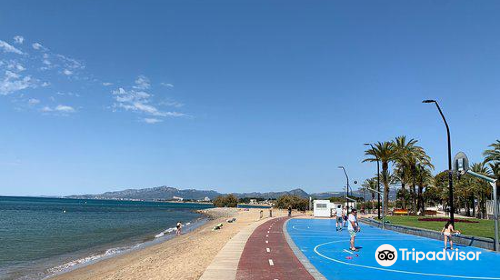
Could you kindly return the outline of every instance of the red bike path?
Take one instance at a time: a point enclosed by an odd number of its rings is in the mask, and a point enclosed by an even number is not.
[[[315,280],[311,275],[297,258],[288,244],[283,231],[283,226],[288,218],[284,217],[273,219],[261,225],[252,233],[245,246],[239,262],[236,277],[237,280],[262,280],[266,279],[275,280],[286,280],[290,279],[297,280]]]

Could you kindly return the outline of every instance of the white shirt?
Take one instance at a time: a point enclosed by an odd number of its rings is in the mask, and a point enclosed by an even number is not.
[[[352,223],[353,221],[355,225],[357,225],[357,221],[356,217],[352,214],[349,214],[348,219],[348,230],[353,230],[354,232],[354,229],[352,225]]]
[[[343,213],[342,208],[338,208],[337,207],[336,212],[337,217],[342,217],[342,211]]]

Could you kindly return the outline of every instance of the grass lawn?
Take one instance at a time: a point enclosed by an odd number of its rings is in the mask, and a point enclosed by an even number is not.
[[[471,223],[455,222],[455,229],[461,231],[461,233],[465,235],[485,237],[494,238],[494,220],[467,219],[473,221],[477,221],[480,223]],[[390,216],[385,219],[391,222],[389,223],[408,226],[439,231],[445,226],[445,222],[426,221],[418,221],[419,218],[424,218],[421,216]],[[426,216],[426,218],[434,218],[431,216]]]

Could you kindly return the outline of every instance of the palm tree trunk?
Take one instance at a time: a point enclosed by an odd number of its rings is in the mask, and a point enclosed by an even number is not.
[[[418,207],[421,216],[425,215],[425,212],[423,198],[423,194],[422,196],[423,189],[422,185],[419,185],[418,188]]]
[[[374,212],[375,208],[375,197],[373,193],[372,196],[372,200],[371,198],[372,206],[372,214]]]
[[[474,193],[471,198],[472,206],[472,216],[475,217],[476,215],[476,211],[475,198]]]
[[[465,199],[464,203],[465,203],[466,212],[466,216],[471,216],[470,207],[470,199]]]
[[[405,187],[405,183],[403,182],[401,182],[403,196],[402,199],[402,209],[406,209],[406,199],[405,194],[406,192]]]
[[[388,210],[389,194],[389,190],[388,173],[388,162],[382,162],[383,176],[384,192],[383,203],[384,203],[383,207],[384,215],[388,215]]]
[[[416,206],[417,200],[415,183],[413,183],[411,187],[411,194],[412,206],[412,210],[415,215],[417,211],[417,204]]]

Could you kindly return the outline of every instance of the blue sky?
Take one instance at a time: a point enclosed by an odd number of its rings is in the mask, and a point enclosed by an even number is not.
[[[422,99],[437,99],[446,115],[452,132],[453,153],[464,150],[472,161],[479,161],[483,150],[499,137],[500,126],[497,107],[500,101],[500,22],[498,1],[346,1],[182,1],[17,1],[0,2],[0,195],[63,195],[166,185],[182,188],[214,189],[221,192],[284,190],[299,187],[309,192],[341,190],[345,177],[337,165],[344,165],[352,179],[361,181],[375,172],[375,164],[362,163],[365,142],[388,140],[403,134],[418,140],[432,158],[437,170],[446,169],[446,136],[443,124],[434,106],[421,104]]]

